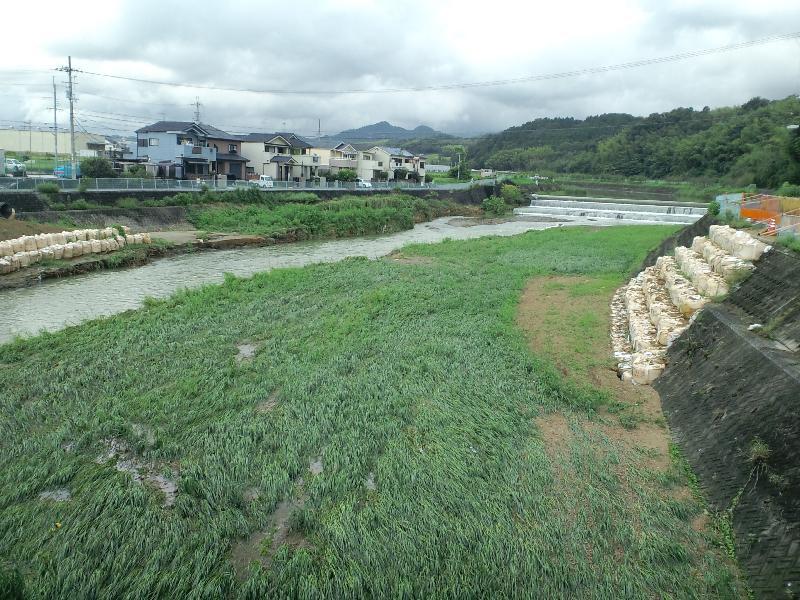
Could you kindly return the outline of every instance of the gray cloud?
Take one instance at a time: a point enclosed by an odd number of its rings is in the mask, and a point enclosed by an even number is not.
[[[635,8],[640,16],[635,28],[605,35],[603,22],[589,35],[577,34],[543,46],[536,43],[548,24],[531,24],[529,38],[517,28],[513,37],[501,27],[468,28],[462,18],[440,20],[421,3],[411,2],[273,4],[257,2],[226,2],[223,10],[174,10],[171,4],[150,0],[122,3],[120,11],[109,24],[43,43],[41,50],[59,64],[70,53],[78,68],[113,74],[235,88],[329,90],[424,86],[550,73],[618,63],[728,44],[788,32],[789,23],[800,23],[800,7],[788,3],[775,9],[743,1],[699,3],[642,1]],[[148,119],[191,119],[194,96],[201,97],[203,120],[233,130],[279,129],[285,127],[307,134],[316,130],[318,118],[327,134],[381,120],[410,127],[423,123],[452,133],[493,131],[543,116],[585,116],[607,112],[646,114],[679,106],[716,106],[740,103],[755,95],[777,98],[797,91],[791,82],[800,77],[799,42],[781,42],[759,47],[637,69],[515,85],[417,93],[290,95],[237,93],[145,84],[79,75],[79,116],[88,129],[111,128],[129,132]],[[49,75],[25,75],[43,88],[12,87],[0,94],[0,119],[49,121],[46,100],[40,99]],[[469,42],[480,60],[453,45],[453,39]],[[464,19],[476,19],[480,12],[468,11]],[[530,18],[510,12],[507,19]],[[510,44],[519,51],[501,53]]]

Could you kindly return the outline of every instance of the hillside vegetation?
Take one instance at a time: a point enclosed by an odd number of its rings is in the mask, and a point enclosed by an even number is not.
[[[756,97],[741,106],[696,110],[687,107],[641,117],[624,114],[605,114],[581,120],[570,118],[538,119],[478,140],[470,149],[471,166],[488,166],[496,169],[564,173],[583,173],[601,175],[643,176],[648,178],[713,179],[740,186],[755,184],[760,187],[776,188],[785,182],[800,182],[800,129],[788,129],[787,125],[800,123],[800,99],[796,96],[770,101]]]

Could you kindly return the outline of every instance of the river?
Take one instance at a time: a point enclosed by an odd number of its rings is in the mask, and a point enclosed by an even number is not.
[[[193,253],[155,260],[144,266],[120,270],[104,270],[61,279],[48,279],[35,286],[0,292],[0,343],[8,342],[16,336],[30,336],[43,330],[52,331],[90,319],[115,314],[140,307],[146,297],[163,298],[182,288],[190,288],[223,281],[224,273],[244,276],[281,267],[298,267],[314,263],[333,262],[349,257],[361,256],[373,259],[384,256],[410,243],[433,243],[447,239],[465,239],[491,235],[507,236],[557,226],[557,223],[517,220],[496,224],[482,224],[467,226],[451,224],[450,220],[462,218],[447,217],[416,225],[413,229],[389,235],[287,244]]]

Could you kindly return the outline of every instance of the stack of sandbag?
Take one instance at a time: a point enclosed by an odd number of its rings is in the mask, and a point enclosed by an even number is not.
[[[749,261],[756,261],[771,247],[754,238],[744,231],[734,229],[726,225],[712,225],[709,229],[709,238],[713,243],[734,256]]]
[[[664,281],[667,292],[674,305],[683,316],[689,317],[706,304],[708,299],[699,294],[692,284],[679,273],[675,259],[669,256],[660,256],[656,262],[656,268],[659,274]]]
[[[726,281],[731,283],[739,281],[745,278],[753,271],[755,267],[752,262],[740,258],[730,254],[710,240],[703,236],[697,236],[693,239],[692,250],[703,256],[704,260],[708,263],[714,271],[723,277]]]
[[[112,252],[130,244],[151,244],[151,236],[147,233],[131,234],[128,227],[122,226],[122,232],[115,228],[109,227],[98,229],[87,229],[23,236],[10,240],[0,241],[0,274],[7,274],[36,263],[43,259],[70,259],[86,255]]]
[[[674,340],[678,338],[688,325],[688,321],[679,311],[667,294],[664,281],[659,277],[655,266],[649,266],[642,273],[644,297],[648,309],[649,319],[656,329],[656,340],[659,345],[669,347]]]
[[[617,367],[619,372],[623,378],[630,377],[632,366],[632,351],[629,339],[628,320],[626,313],[625,300],[625,293],[626,287],[624,286],[616,291],[611,302],[611,339],[614,358],[617,360]]]
[[[693,250],[679,245],[674,251],[675,259],[679,269],[689,278],[699,293],[707,297],[715,298],[726,295],[729,290],[727,283],[724,278],[714,272],[710,264],[699,254]]]

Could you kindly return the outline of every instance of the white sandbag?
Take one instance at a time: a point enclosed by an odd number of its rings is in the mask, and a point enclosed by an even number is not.
[[[24,251],[16,254],[15,256],[19,262],[20,268],[24,268],[30,266],[30,257],[28,251]]]
[[[101,241],[97,239],[93,239],[90,243],[92,252],[93,253],[97,254],[102,252],[102,246]]]
[[[92,245],[91,241],[86,240],[82,242],[83,252],[83,254],[86,255],[90,254],[93,252]]]
[[[142,235],[138,233],[132,236],[133,238],[133,243],[136,244],[142,244],[143,242]]]
[[[130,235],[131,231],[130,227],[126,226],[122,226],[122,229],[125,235],[125,236]]]
[[[64,246],[60,244],[57,244],[51,247],[53,254],[53,258],[57,260],[59,260],[63,258],[64,248]]]
[[[36,240],[34,236],[23,236],[24,251],[29,252],[36,249]]]
[[[98,233],[96,229],[91,229],[87,230],[87,240],[91,241],[97,239],[98,235]]]
[[[73,251],[74,243],[71,242],[66,244],[62,247],[62,259],[69,259],[73,258]]]
[[[146,233],[142,233],[142,237],[143,243],[148,244],[152,243],[152,240],[150,234],[145,232]]]
[[[0,274],[7,274],[12,272],[12,266],[11,261],[5,257],[1,257],[0,260]]]
[[[104,253],[109,251],[109,244],[107,239],[101,239],[100,241],[99,239],[100,248],[100,252]]]
[[[116,240],[113,237],[106,240],[105,240],[108,245],[108,251],[112,252],[117,250],[119,247]]]
[[[0,257],[4,257],[9,256],[13,254],[13,250],[10,241],[0,241]]]
[[[34,237],[34,241],[36,245],[36,249],[39,250],[45,247],[46,247],[47,243],[43,235],[41,234],[36,234]]]
[[[83,255],[83,246],[81,242],[77,241],[72,243],[72,257],[75,258],[80,256]]]
[[[659,377],[663,372],[666,366],[662,363],[652,363],[645,360],[634,361],[632,367],[631,376],[634,383],[642,385],[649,385]]]
[[[117,238],[116,236],[116,241],[119,247],[119,248],[123,248],[126,244],[126,238],[119,236]]]

